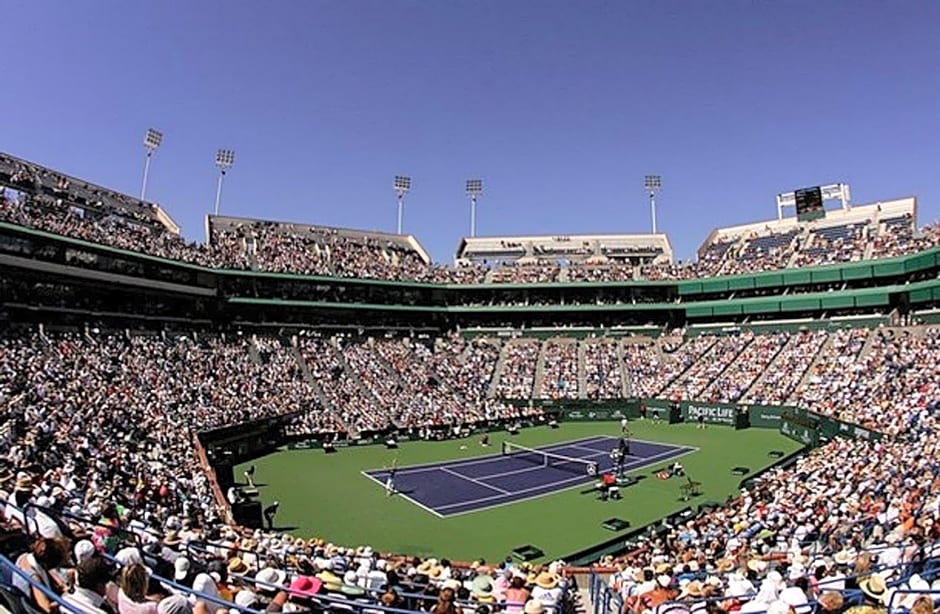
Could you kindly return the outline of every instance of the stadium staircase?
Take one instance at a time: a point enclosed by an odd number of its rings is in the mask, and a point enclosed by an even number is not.
[[[341,419],[340,414],[328,399],[319,383],[310,370],[308,365],[301,352],[297,347],[292,345],[288,351],[299,367],[303,378],[312,388],[315,396],[321,407],[333,414],[337,422],[353,437],[358,436],[358,432],[353,425],[347,424]]]
[[[358,373],[348,362],[338,342],[335,338],[331,340],[330,344],[336,358],[337,364],[341,366],[345,374],[362,395],[370,399],[374,399],[377,407],[385,407],[376,396],[363,381]]]
[[[402,376],[388,361],[378,350],[373,352],[376,364],[393,380],[395,381],[402,390],[407,390],[408,386]],[[414,361],[420,360],[415,356],[413,351],[409,347],[409,352],[412,356]]]
[[[697,359],[693,361],[664,384],[655,394],[660,395],[665,394],[674,386],[685,380],[690,372],[703,360],[708,356],[715,347],[718,342],[717,337],[700,355]],[[683,351],[684,346],[692,341],[694,338],[687,338],[682,345],[677,348],[676,351],[664,356],[665,360],[677,361],[676,354]],[[658,342],[656,346],[662,354],[662,349]]]
[[[874,249],[874,245],[873,241],[868,240],[866,244],[865,250],[863,254],[863,260],[870,260]]]
[[[497,363],[494,369],[487,393],[487,399],[492,399],[496,397],[497,392],[503,373],[505,370],[506,359],[508,355],[512,341],[510,341],[502,345]]]
[[[870,353],[872,346],[876,338],[875,331],[871,331],[868,335],[860,351],[855,360],[859,361],[865,357]],[[892,329],[884,329],[887,331]]]
[[[587,389],[585,360],[586,350],[586,341],[583,340],[575,342],[578,343],[578,371],[578,399],[587,399]]]
[[[816,367],[820,365],[830,353],[832,346],[838,338],[838,333],[831,333],[825,343],[821,346],[797,385],[786,401],[787,404],[795,404],[797,400],[796,397],[797,392],[805,390],[811,377],[816,370]]]
[[[657,359],[661,361],[666,360],[670,356],[681,348],[685,341],[682,336],[661,336],[654,340],[650,348],[655,352]],[[672,352],[668,352],[663,348],[663,344],[668,344],[678,349]],[[626,338],[623,342],[627,342]]]
[[[759,375],[750,381],[745,389],[735,398],[731,398],[730,400],[740,403],[742,399],[746,398],[748,393],[757,383],[765,378],[768,372],[772,371],[771,366],[775,364],[780,357],[784,355],[784,351],[792,342],[800,336],[788,334],[786,340],[777,347],[770,356],[762,355],[767,353],[761,351],[755,354],[751,352],[749,348],[758,342],[756,336],[725,369],[725,372],[744,358],[744,364],[762,367]],[[717,386],[716,382],[722,382],[719,376],[708,386],[709,391]]]
[[[626,398],[630,397],[633,386],[632,376],[629,369],[625,367],[623,341],[618,339],[616,342],[617,365],[621,372],[621,394],[622,398]],[[657,347],[658,350],[661,354],[661,349]]]
[[[541,398],[542,385],[545,375],[545,362],[548,345],[553,342],[557,343],[561,341],[560,337],[541,342],[536,363],[532,396],[535,398]]]
[[[447,374],[443,373],[438,370],[439,366],[433,355],[429,357],[420,355],[414,348],[414,344],[408,344],[411,359],[411,364],[420,365],[421,370],[425,373],[428,381],[434,381],[437,388],[443,391],[445,391],[466,402],[463,391],[454,387]],[[457,364],[465,364],[467,355],[467,347],[460,354],[454,358]],[[436,341],[431,351],[435,354],[442,351],[438,343]],[[401,381],[405,382],[403,376]]]
[[[40,328],[38,335],[41,342],[40,346],[44,354],[49,357],[57,357],[57,352],[53,343],[45,333],[45,329]],[[91,335],[90,336],[87,331],[83,334],[93,343],[96,343]]]
[[[731,337],[717,337],[714,343],[709,346],[708,350],[702,353],[698,359],[678,377],[662,390],[667,396],[675,393],[693,377],[700,373],[705,376],[707,368],[714,360],[712,353],[725,348],[723,341]],[[741,355],[752,342],[753,338],[738,349],[734,357],[725,364],[718,372],[713,374],[703,386],[698,394],[704,394],[728,369]]]
[[[492,398],[495,397],[496,393],[505,373],[505,360],[516,347],[527,344],[539,343],[539,347],[536,362],[533,366],[531,383],[524,392],[524,396],[518,398],[534,398],[538,392],[538,388],[536,388],[536,372],[538,363],[543,357],[544,346],[545,344],[536,339],[530,338],[515,338],[506,343],[500,356],[500,362],[504,364],[497,366],[499,377],[495,371],[494,376],[495,388],[491,388]]]
[[[261,354],[256,341],[256,336],[253,335],[250,342],[247,346],[249,357],[253,364],[260,366],[264,366],[264,362],[262,359]]]
[[[741,400],[746,399],[752,390],[758,390],[770,373],[779,369],[778,362],[789,350],[791,345],[800,344],[800,336],[797,334],[790,336],[786,343],[782,346],[760,375],[755,379],[751,383],[741,396]],[[811,360],[809,364],[813,364]]]

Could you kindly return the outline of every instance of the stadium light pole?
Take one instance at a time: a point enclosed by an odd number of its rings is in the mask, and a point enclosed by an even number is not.
[[[662,185],[661,175],[646,175],[644,179],[644,186],[649,195],[651,212],[652,226],[652,233],[656,234],[657,230],[656,215],[655,198],[656,192],[660,190]]]
[[[155,129],[149,128],[146,133],[144,140],[144,144],[146,153],[140,200],[145,202],[146,192],[149,174],[150,165],[152,157],[157,148],[162,144],[163,134]]]
[[[483,189],[483,184],[481,179],[471,179],[466,181],[466,192],[470,199],[471,206],[470,211],[470,237],[476,237],[476,210],[477,200]]]
[[[397,234],[401,235],[403,230],[403,199],[405,194],[411,190],[411,178],[406,176],[394,176],[393,187],[397,195]]]
[[[220,169],[220,172],[218,180],[214,211],[214,215],[218,217],[220,205],[223,181],[228,169],[234,165],[235,157],[235,153],[233,150],[219,149],[216,155],[215,165]]]

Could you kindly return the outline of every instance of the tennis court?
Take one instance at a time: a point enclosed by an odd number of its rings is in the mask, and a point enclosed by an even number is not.
[[[397,494],[438,517],[447,517],[486,509],[550,494],[597,480],[593,472],[606,472],[614,466],[609,454],[619,441],[617,437],[597,436],[540,447],[533,450],[513,449],[507,454],[497,454],[465,460],[398,467],[394,481]],[[695,450],[689,447],[630,439],[630,452],[622,466],[627,472],[654,464],[660,464]],[[388,468],[361,472],[383,487],[389,474]]]

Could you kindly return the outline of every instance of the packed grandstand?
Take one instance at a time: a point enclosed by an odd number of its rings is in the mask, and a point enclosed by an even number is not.
[[[209,217],[206,244],[186,243],[164,209],[6,154],[0,158],[4,330],[0,343],[0,409],[3,413],[4,535],[24,553],[16,560],[31,608],[52,613],[59,608],[49,594],[72,581],[63,609],[103,612],[109,592],[121,613],[188,611],[184,595],[195,591],[195,609],[250,611],[410,609],[525,612],[569,611],[578,599],[574,572],[562,562],[528,566],[509,561],[455,565],[444,551],[432,560],[234,525],[195,433],[280,416],[286,420],[285,436],[330,439],[403,434],[427,440],[492,425],[534,424],[546,420],[551,404],[629,399],[791,406],[881,433],[878,439],[831,438],[786,467],[774,468],[737,496],[597,562],[624,612],[709,611],[776,612],[841,611],[851,604],[930,612],[933,602],[920,598],[936,579],[940,530],[938,407],[940,400],[940,330],[928,316],[936,291],[917,304],[910,285],[937,279],[937,261],[894,271],[884,302],[840,302],[783,324],[748,322],[746,307],[724,318],[713,307],[706,322],[671,316],[620,330],[591,317],[591,307],[685,306],[682,294],[644,294],[646,281],[690,281],[846,264],[873,263],[938,252],[940,225],[917,227],[914,198],[840,210],[818,220],[785,219],[713,231],[690,263],[675,263],[665,235],[600,235],[464,239],[453,266],[435,265],[415,237],[272,221]],[[130,302],[109,311],[108,295],[121,284],[149,286],[148,293],[182,294],[183,272],[164,282],[147,277],[152,263],[163,269],[199,264],[200,275],[224,270],[316,276],[309,289],[341,303],[362,292],[373,311],[388,311],[380,322],[332,325],[330,311],[316,317],[317,326],[252,322],[231,298],[198,321],[184,313],[152,313]],[[485,297],[469,294],[439,307],[448,319],[421,329],[396,321],[396,309],[433,309],[418,292],[354,286],[362,279],[491,288]],[[841,276],[783,290],[751,284],[744,303],[782,296],[872,294],[878,281],[857,287]],[[520,307],[557,309],[558,325],[535,330]],[[238,300],[285,300],[258,277]],[[734,291],[700,289],[705,301],[734,302]],[[68,286],[82,298],[63,300],[57,289]],[[603,294],[619,283],[630,298]],[[200,286],[199,301],[223,300]],[[24,528],[38,539],[25,551]],[[131,263],[104,271],[104,261]],[[585,295],[563,294],[580,284]]]

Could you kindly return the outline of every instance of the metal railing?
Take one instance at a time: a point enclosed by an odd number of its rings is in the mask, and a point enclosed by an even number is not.
[[[59,607],[60,611],[68,612],[74,614],[85,614],[82,610],[70,604],[48,587],[36,581],[32,577],[4,555],[0,555],[0,571],[2,571],[2,579],[0,579],[0,586],[4,586],[11,594],[16,595],[30,604],[30,609],[39,611],[40,609],[34,602],[33,594],[26,595],[12,583],[13,577],[18,577],[33,589],[39,591]],[[7,584],[6,577],[10,578],[11,582]]]

